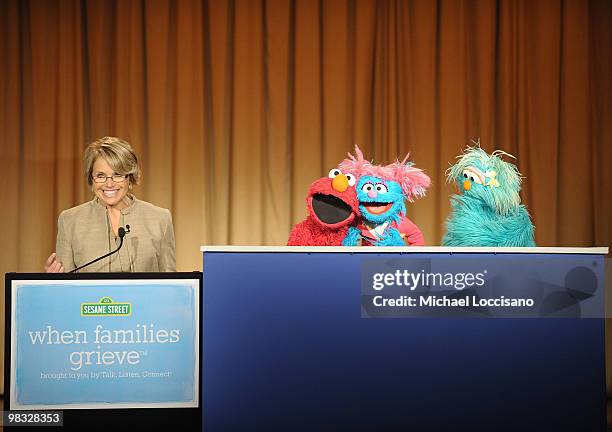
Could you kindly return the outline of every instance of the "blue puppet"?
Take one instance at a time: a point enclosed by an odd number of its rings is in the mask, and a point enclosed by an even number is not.
[[[340,169],[353,174],[359,178],[356,189],[359,202],[359,208],[362,220],[358,227],[351,227],[343,243],[346,246],[364,245],[387,246],[420,246],[424,245],[424,238],[419,228],[406,217],[406,208],[405,201],[412,201],[416,198],[423,196],[430,183],[429,177],[407,160],[408,156],[402,161],[385,166],[373,165],[363,159],[361,151],[356,145],[356,157],[351,156],[340,164]]]
[[[478,140],[475,147],[468,147],[463,155],[458,156],[459,161],[447,170],[447,181],[455,183],[462,194],[451,196],[452,211],[446,223],[447,231],[442,241],[442,245],[449,246],[535,247],[534,228],[526,208],[521,204],[519,194],[521,182],[521,176],[516,166],[501,159],[502,155],[514,157],[498,149],[490,155],[480,148],[480,144]]]

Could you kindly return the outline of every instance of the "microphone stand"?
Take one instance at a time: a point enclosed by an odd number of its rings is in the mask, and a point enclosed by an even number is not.
[[[119,227],[118,231],[118,235],[120,239],[120,243],[118,247],[114,250],[91,261],[72,270],[67,273],[73,273],[81,269],[99,261],[103,259],[112,255],[120,250],[123,244],[124,238],[125,235],[131,231],[129,225],[126,225],[126,229]]]

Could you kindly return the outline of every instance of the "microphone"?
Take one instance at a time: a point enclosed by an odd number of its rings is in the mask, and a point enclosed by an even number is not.
[[[68,273],[72,273],[99,261],[116,253],[120,250],[123,244],[124,238],[126,234],[130,232],[130,226],[126,224],[125,230],[122,226],[118,228],[118,235],[120,239],[120,243],[118,247],[114,250],[95,259],[68,272]]]

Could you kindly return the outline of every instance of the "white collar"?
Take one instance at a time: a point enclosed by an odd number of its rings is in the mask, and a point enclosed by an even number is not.
[[[389,221],[387,221],[383,223],[378,225],[373,226],[373,227],[367,224],[365,226],[369,229],[368,230],[374,237],[378,239],[383,237],[385,229],[386,229],[389,224]]]

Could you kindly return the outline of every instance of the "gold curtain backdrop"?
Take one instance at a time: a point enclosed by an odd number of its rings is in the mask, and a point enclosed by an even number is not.
[[[0,271],[41,272],[45,258],[54,250],[58,212],[91,198],[82,173],[81,151],[91,140],[108,135],[122,136],[136,148],[144,173],[136,196],[171,210],[175,224],[178,270],[200,269],[200,244],[285,245],[291,226],[306,217],[305,198],[310,183],[328,173],[358,143],[368,158],[385,164],[410,152],[412,160],[433,178],[427,197],[408,207],[409,216],[423,231],[428,245],[439,245],[453,188],[445,183],[444,171],[473,138],[480,137],[485,150],[501,149],[515,155],[524,179],[522,198],[533,218],[539,246],[608,246],[612,238],[612,26],[612,2],[605,0],[471,0],[405,1],[341,0],[139,0],[6,0],[0,3],[0,153],[4,168],[0,204],[4,211]]]

